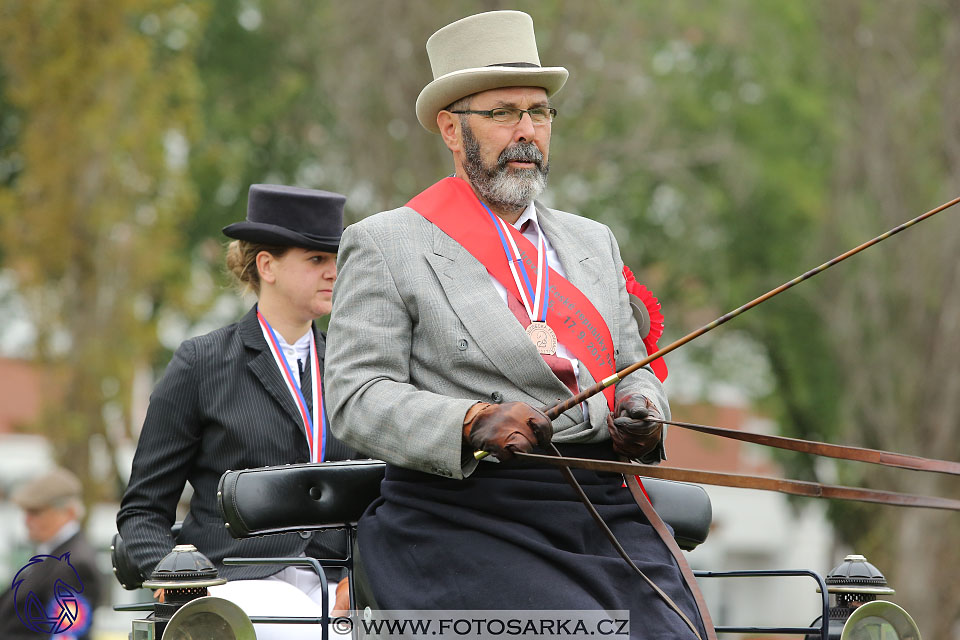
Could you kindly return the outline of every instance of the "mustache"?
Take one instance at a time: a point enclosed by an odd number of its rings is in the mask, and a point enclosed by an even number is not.
[[[504,150],[500,155],[498,159],[498,169],[504,169],[507,163],[513,161],[527,162],[535,164],[538,169],[542,169],[543,155],[534,143],[528,142],[520,142]]]

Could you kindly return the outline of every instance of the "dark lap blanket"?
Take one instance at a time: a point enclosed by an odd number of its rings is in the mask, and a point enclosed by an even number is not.
[[[694,638],[688,627],[621,558],[556,468],[520,463],[481,463],[475,473],[465,480],[454,480],[388,465],[379,500],[373,502],[359,523],[358,544],[363,568],[379,610],[439,609],[554,610],[630,610],[632,637],[654,640]],[[637,566],[677,603],[690,619],[703,628],[695,603],[669,550],[643,515],[619,475],[575,469],[576,478]],[[611,447],[603,445],[561,446],[564,455],[612,459]]]

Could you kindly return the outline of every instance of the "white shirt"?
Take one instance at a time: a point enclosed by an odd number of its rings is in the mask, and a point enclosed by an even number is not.
[[[518,231],[527,220],[531,222],[523,234],[534,246],[538,246],[539,241],[540,229],[535,205],[531,202],[518,219],[513,225]],[[548,266],[565,279],[566,274],[557,253],[544,233],[544,244]],[[571,362],[575,376],[579,379],[579,361],[567,347],[560,342],[558,335],[557,355]],[[507,304],[507,290],[497,279],[491,276],[491,281],[505,304]],[[588,420],[587,403],[581,403],[584,419]]]

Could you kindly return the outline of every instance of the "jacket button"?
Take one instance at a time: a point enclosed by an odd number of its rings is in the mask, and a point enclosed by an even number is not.
[[[299,531],[299,536],[303,539],[308,539],[311,537],[311,533],[307,531]]]
[[[503,401],[503,397],[502,393],[498,391],[493,391],[490,395],[491,400],[495,403],[499,404]]]
[[[461,351],[465,351],[468,347],[468,342],[464,339],[460,339],[457,343],[457,348]]]

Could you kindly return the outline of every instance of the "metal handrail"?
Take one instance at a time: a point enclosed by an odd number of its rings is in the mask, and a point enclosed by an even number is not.
[[[713,571],[695,570],[694,574],[698,579],[702,577],[774,577],[807,576],[812,578],[818,583],[822,598],[822,611],[820,627],[750,627],[716,626],[715,630],[719,633],[764,633],[801,634],[819,633],[821,640],[828,640],[829,608],[829,596],[827,586],[823,578],[818,573],[808,570],[753,570]]]

